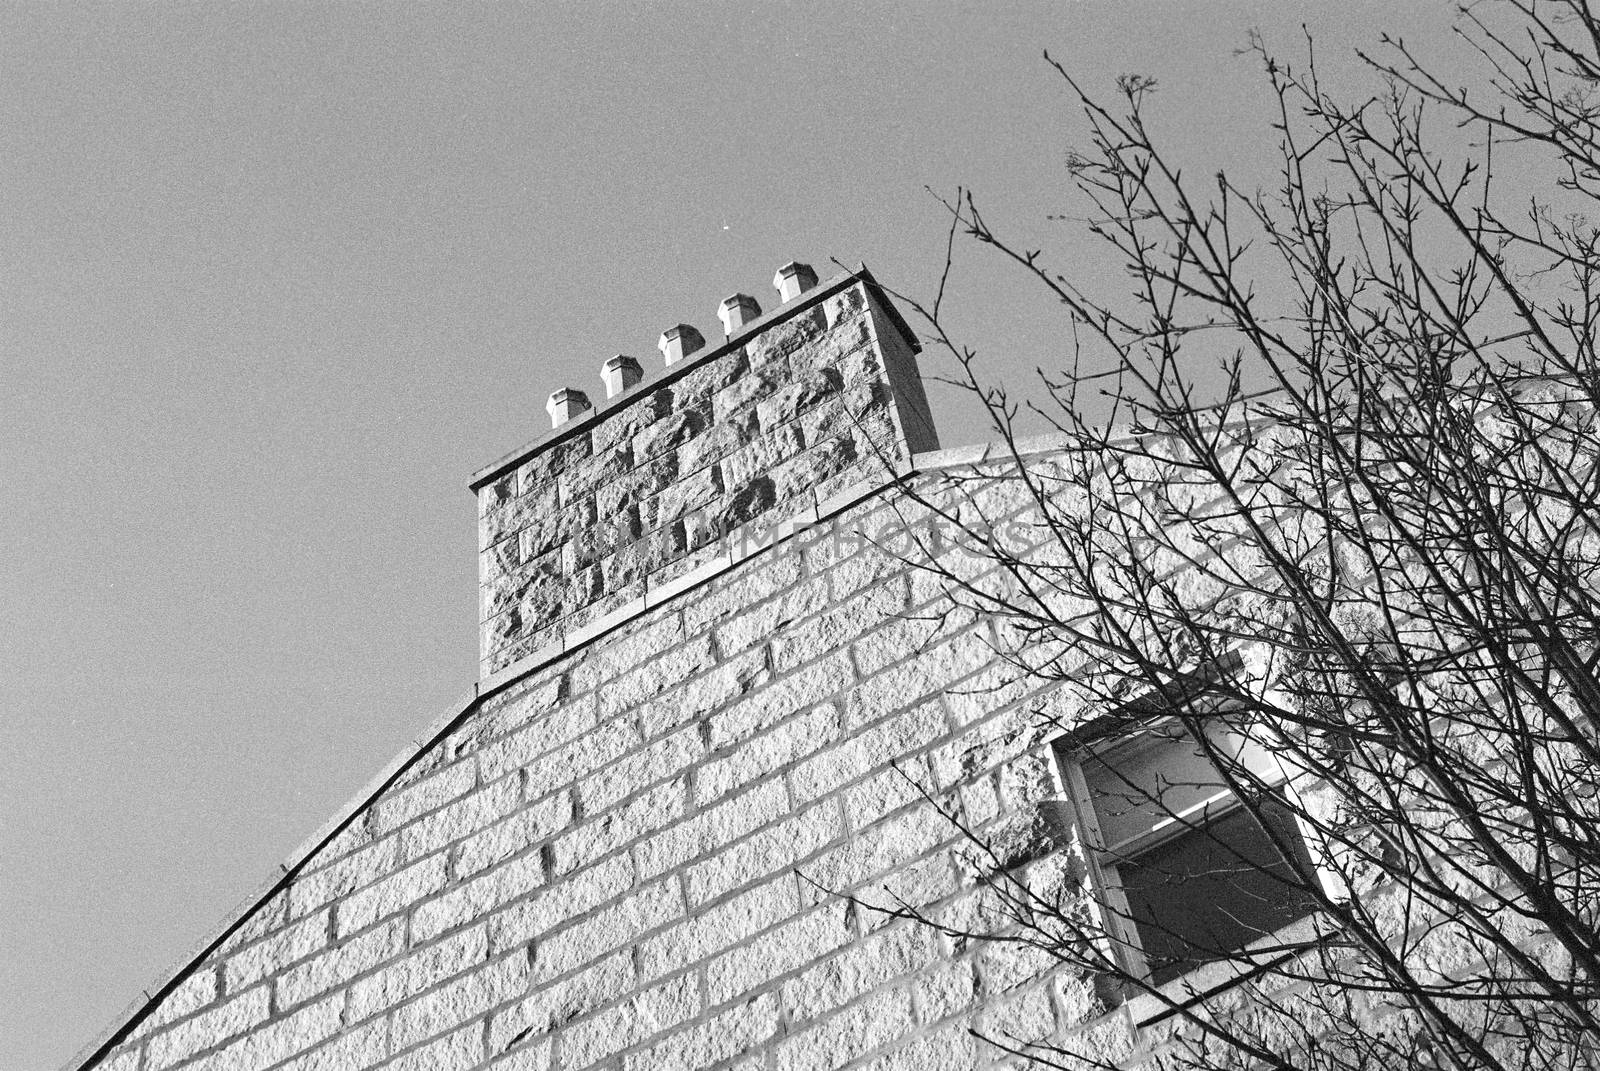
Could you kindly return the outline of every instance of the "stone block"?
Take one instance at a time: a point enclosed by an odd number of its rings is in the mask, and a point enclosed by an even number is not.
[[[889,395],[882,383],[870,382],[850,384],[834,396],[823,399],[801,415],[797,422],[805,442],[816,443],[865,428],[871,430],[870,441],[893,443],[892,425],[888,413]],[[902,452],[896,449],[889,452],[897,455]]]
[[[330,910],[320,911],[232,954],[223,963],[223,973],[226,994],[236,994],[290,965],[326,947],[330,941]]]
[[[387,1065],[385,1071],[466,1071],[479,1066],[484,1057],[482,1029],[474,1024],[405,1053]]]
[[[571,1026],[562,1032],[559,1043],[563,1066],[573,1068],[590,1067],[665,1030],[686,1022],[700,1011],[697,979],[692,975],[683,975],[637,993],[618,1005]]]
[[[185,1067],[185,1071],[262,1071],[337,1035],[343,1029],[340,1015],[341,995],[336,995],[305,1007],[289,1016],[276,1019],[243,1037],[240,1041]],[[151,1071],[158,1065],[150,1064]]]
[[[775,357],[759,366],[752,365],[746,373],[731,380],[728,384],[711,396],[713,419],[716,424],[726,421],[735,413],[754,412],[758,403],[776,392],[789,378],[787,362],[780,357]]]
[[[503,505],[520,493],[516,472],[514,470],[495,479],[481,487],[478,492],[478,501],[480,517]]]
[[[674,1032],[652,1047],[629,1055],[624,1060],[621,1071],[659,1071],[664,1068],[696,1071],[714,1066],[736,1055],[750,1050],[777,1032],[780,1023],[778,1003],[774,995],[768,992],[728,1009],[715,1016]]]
[[[341,941],[346,936],[411,906],[441,890],[447,881],[446,858],[435,854],[340,901],[335,912],[336,934]]]
[[[984,1005],[977,1017],[977,1028],[979,1033],[1015,1048],[1045,1039],[1053,1033],[1055,1024],[1047,986],[1037,985],[1002,1000],[991,1000]],[[989,1052],[998,1054],[999,1050],[991,1046],[986,1046]]]
[[[391,831],[458,798],[473,788],[477,777],[475,764],[469,760],[460,762],[434,773],[425,779],[400,791],[388,794],[378,802],[374,810],[373,831],[379,834]]]
[[[743,886],[788,870],[837,838],[841,832],[838,808],[830,801],[824,801],[807,811],[758,832],[701,862],[689,866],[683,878],[689,903],[694,906],[716,899]]]
[[[840,394],[844,386],[844,378],[839,368],[823,367],[797,374],[794,379],[776,390],[757,404],[758,423],[763,430],[768,432],[779,427],[792,424],[814,407]]]
[[[867,1071],[965,1071],[978,1065],[977,1045],[966,1022],[958,1022],[943,1027],[935,1032],[914,1037],[866,1065]]]
[[[552,506],[548,512],[530,518],[520,532],[520,560],[530,562],[578,538],[593,529],[597,522],[593,498],[587,496],[564,506]]]
[[[725,534],[764,515],[778,503],[777,485],[770,475],[762,474],[753,477],[746,483],[729,486],[719,524],[720,531]]]
[[[867,992],[895,979],[909,976],[939,958],[941,951],[931,929],[911,922],[900,922],[866,939],[849,943],[836,954],[809,968],[782,986],[783,999],[794,1021],[800,1023],[817,1019],[856,1000]]]
[[[487,1071],[551,1071],[553,1056],[553,1041],[549,1038],[540,1038],[535,1040],[517,1044],[513,1050],[506,1051],[504,1055],[487,1065]]]
[[[197,968],[165,997],[154,1011],[142,1021],[132,1034],[136,1037],[146,1035],[176,1020],[187,1016],[216,1001],[220,994],[219,973],[215,966],[210,964]]]
[[[772,473],[777,498],[783,502],[797,501],[823,487],[833,478],[852,471],[863,461],[862,468],[871,468],[865,462],[874,460],[860,456],[856,439],[850,435],[841,435],[823,441],[782,463]]]
[[[536,520],[554,515],[558,505],[557,488],[550,486],[514,496],[485,512],[480,519],[479,549],[486,549],[514,535]]]
[[[749,361],[745,348],[741,347],[699,366],[673,383],[679,409],[710,402],[714,395],[731,384],[745,377],[749,371]]]
[[[456,847],[455,867],[458,877],[469,877],[489,867],[497,865],[556,835],[573,821],[573,806],[571,793],[558,793],[523,807],[510,817],[471,836]]]
[[[554,588],[564,607],[577,608],[603,591],[603,577],[600,570],[587,568],[631,545],[639,538],[643,530],[637,505],[629,501],[599,515],[603,518],[584,531],[576,532],[561,548],[561,574],[568,580],[565,585]]]
[[[356,1028],[347,1030],[328,1043],[303,1054],[281,1066],[281,1071],[346,1071],[351,1068],[363,1068],[376,1065],[388,1055],[388,1023],[382,1019]]]
[[[627,721],[611,720],[603,723],[588,733],[529,763],[526,791],[530,799],[539,799],[570,784],[638,746],[640,739],[636,727]]]
[[[847,727],[876,720],[889,712],[926,699],[988,667],[995,659],[995,654],[982,632],[967,632],[935,647],[913,661],[900,664],[871,677],[851,693],[846,704]]]
[[[869,824],[898,809],[924,800],[927,789],[921,761],[916,758],[891,759],[889,765],[845,790],[842,796],[842,803],[849,822],[855,826]]]
[[[925,1022],[934,1022],[971,1011],[980,999],[972,963],[964,958],[957,958],[933,965],[917,978],[913,987],[915,1002],[921,1019]],[[935,941],[934,947],[936,955],[939,947]]]
[[[474,791],[400,830],[402,861],[409,862],[442,848],[512,813],[521,802],[521,786],[515,778],[506,778]]]
[[[664,778],[673,778],[705,754],[705,747],[696,728],[691,727],[654,741],[639,751],[608,765],[578,784],[577,795],[583,814],[598,815],[626,797]]]
[[[372,844],[358,852],[340,859],[326,867],[298,875],[288,890],[288,902],[292,915],[299,916],[317,909],[393,873],[398,868],[399,842],[398,836],[390,836]]]
[[[724,491],[722,471],[718,466],[713,465],[687,475],[665,487],[657,494],[639,504],[639,516],[644,530],[656,530],[697,511],[710,512]]]
[[[594,453],[600,455],[628,445],[640,431],[668,417],[674,411],[675,393],[671,386],[654,388],[637,400],[624,405],[621,409],[610,412],[590,429],[589,435]]]
[[[876,628],[897,620],[899,615],[907,613],[909,593],[904,580],[898,579],[888,584],[878,586],[842,603],[829,602],[821,597],[823,584],[816,583],[818,614],[798,625],[773,634],[772,641],[775,668],[782,671],[837,651]],[[869,672],[879,668],[868,658]],[[857,642],[857,666],[862,665]]]
[[[633,456],[637,464],[643,464],[665,453],[676,453],[686,444],[707,430],[712,425],[710,401],[702,401],[696,405],[679,408],[638,429],[632,441]]]
[[[777,1071],[821,1071],[839,1066],[874,1049],[887,1044],[913,1028],[909,995],[897,989],[886,989],[850,1006],[825,1021],[786,1040],[776,1050]]]
[[[831,653],[836,648],[828,640],[817,636],[818,628],[793,624],[829,610],[827,582],[824,577],[812,577],[800,582],[790,589],[751,607],[745,607],[716,629],[716,637],[724,654],[738,653],[760,643],[771,642],[775,667],[788,671],[811,659]],[[798,635],[816,637],[817,642],[807,642],[794,638]]]
[[[918,857],[955,832],[929,804],[922,804],[853,834],[848,841],[799,869],[804,880],[803,895],[818,903],[831,895],[854,892],[866,902],[892,909],[893,905],[880,896],[872,898],[883,874]]]
[[[727,756],[704,763],[696,773],[696,799],[701,806],[706,806],[736,789],[758,778],[769,776],[831,742],[840,730],[841,717],[836,707],[825,704],[802,714],[767,733],[741,744]]]
[[[528,959],[517,953],[479,966],[450,984],[430,991],[395,1009],[391,1021],[391,1045],[398,1050],[457,1027],[479,1016],[487,1010],[520,994],[527,985]],[[474,1032],[481,1041],[482,1029],[477,1027]]]
[[[853,683],[854,675],[847,652],[839,652],[798,670],[789,676],[758,690],[710,717],[708,726],[709,742],[713,748],[721,748],[762,731],[805,709],[831,699]]]
[[[633,468],[630,441],[587,459],[562,472],[557,479],[560,506],[565,507],[614,483]]]
[[[492,581],[515,571],[522,561],[521,542],[520,538],[506,538],[479,554],[480,572],[480,587],[486,586]]]
[[[625,950],[609,956],[582,971],[541,988],[528,997],[494,1014],[489,1021],[488,1042],[491,1050],[503,1053],[531,1036],[546,1033],[609,1003],[636,987],[632,950]]]
[[[718,464],[721,485],[731,490],[748,486],[759,476],[770,473],[785,462],[801,454],[803,446],[798,430],[793,424],[784,424],[766,431],[723,458]]]
[[[182,1022],[170,1029],[152,1036],[146,1045],[146,1062],[151,1071],[161,1071],[182,1061],[200,1051],[225,1040],[241,1036],[268,1019],[271,986],[260,986],[223,1003],[212,1010]]]
[[[788,812],[788,798],[781,779],[760,783],[749,791],[690,817],[635,846],[634,850],[642,880],[655,877],[707,853],[721,849]]]
[[[708,999],[714,1004],[735,998],[833,952],[851,939],[850,931],[845,923],[842,906],[836,904],[822,907],[729,950],[707,964],[705,970]]]
[[[693,964],[698,964],[794,915],[798,908],[793,877],[786,874],[712,908],[703,909],[638,946],[638,971],[643,978],[658,978]],[[711,993],[712,1004],[722,1004],[731,994]]]
[[[568,699],[519,730],[488,742],[477,751],[475,756],[482,781],[488,783],[557,749],[593,729],[597,721],[597,705],[592,695]]]
[[[399,955],[405,945],[405,925],[403,919],[397,919],[343,942],[281,974],[274,981],[275,1006],[281,1010],[291,1008],[347,984],[357,977]]]
[[[849,355],[874,345],[870,328],[866,317],[856,317],[791,352],[789,357],[791,370],[797,375],[827,367],[841,367]]]
[[[660,784],[628,802],[605,813],[597,820],[571,830],[553,844],[554,866],[557,873],[565,873],[581,868],[674,821],[684,812],[688,797],[686,780],[678,779]]]
[[[552,584],[552,578],[559,577],[562,571],[561,550],[557,549],[541,558],[491,578],[480,587],[480,620],[486,622],[501,620],[508,625],[515,621],[520,623],[524,602],[537,594],[536,590],[540,585],[558,586],[559,580]]]
[[[651,661],[606,683],[598,692],[602,717],[612,717],[625,712],[635,712],[646,702],[715,665],[715,656],[708,637],[696,637],[685,642],[666,656]]]
[[[492,941],[495,952],[508,951],[543,937],[621,895],[633,886],[636,871],[626,855],[606,859],[579,872],[562,876],[544,889],[519,902],[492,921]]]
[[[865,315],[866,305],[865,287],[857,283],[828,298],[823,304],[823,311],[829,328],[833,328],[842,322]]]
[[[691,634],[701,633],[796,583],[803,575],[802,563],[798,555],[780,552],[765,556],[760,568],[750,566],[725,574],[683,608],[685,629]]]
[[[679,476],[679,457],[676,452],[668,451],[595,489],[595,499],[598,516],[603,519],[611,518],[627,507],[634,507],[674,484]]]
[[[826,317],[820,306],[815,306],[767,329],[748,343],[752,363],[759,365],[773,357],[785,355],[809,344],[828,329]]]
[[[503,905],[528,894],[543,885],[545,879],[544,868],[537,854],[522,856],[487,871],[472,880],[456,885],[443,894],[417,907],[412,914],[412,940],[417,941],[430,940],[438,935],[482,917]]]
[[[714,422],[702,433],[684,442],[677,450],[679,472],[692,473],[713,464],[752,440],[760,432],[754,408],[745,412],[735,413]]]
[[[684,915],[684,907],[677,881],[669,879],[640,889],[619,902],[594,912],[582,921],[533,944],[534,976],[539,984],[596,960],[617,949],[637,942],[652,931]]]
[[[665,565],[686,553],[687,544],[683,525],[676,522],[646,534],[621,548],[600,563],[603,587],[607,591],[614,591],[644,580]]]
[[[522,495],[555,486],[561,474],[575,466],[580,465],[592,456],[592,445],[587,433],[567,437],[546,447],[519,465],[517,472],[517,485]]]
[[[347,1019],[351,1022],[359,1022],[370,1017],[380,1016],[416,995],[459,975],[484,960],[488,952],[487,926],[479,925],[393,960],[381,970],[354,983],[348,993]]]

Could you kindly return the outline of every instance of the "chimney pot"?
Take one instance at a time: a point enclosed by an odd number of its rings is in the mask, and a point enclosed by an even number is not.
[[[590,401],[583,391],[571,388],[563,388],[551,393],[546,407],[551,419],[553,428],[558,427],[591,409]]]
[[[627,355],[617,354],[606,361],[602,367],[601,378],[605,385],[607,398],[613,398],[641,381],[643,374],[642,368],[638,361]]]
[[[790,302],[818,284],[818,278],[812,266],[796,261],[792,261],[778,269],[773,280],[773,286],[778,290],[781,303]]]
[[[685,324],[678,324],[668,329],[661,335],[658,345],[666,364],[670,366],[681,360],[686,356],[705,347],[705,339],[695,327]]]
[[[717,312],[724,326],[725,335],[730,337],[742,326],[754,320],[761,315],[760,306],[753,297],[739,292],[723,300]]]

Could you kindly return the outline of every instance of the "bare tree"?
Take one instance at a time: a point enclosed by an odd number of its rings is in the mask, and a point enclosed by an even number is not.
[[[986,381],[980,356],[946,331],[945,275],[933,300],[911,303],[1011,450],[921,495],[921,505],[961,531],[961,555],[930,543],[914,560],[939,574],[959,603],[997,619],[1012,673],[1076,698],[1076,715],[1055,725],[1070,801],[1042,812],[1069,844],[1054,883],[1012,867],[999,829],[971,828],[1003,939],[1031,944],[1093,977],[1102,1003],[1138,1002],[1165,1066],[1313,1068],[1587,1068],[1600,1065],[1600,446],[1596,437],[1599,232],[1584,214],[1600,191],[1600,21],[1581,3],[1510,2],[1459,8],[1454,29],[1480,66],[1439,72],[1398,39],[1361,58],[1376,91],[1350,102],[1324,89],[1309,37],[1294,64],[1250,43],[1276,98],[1280,172],[1262,189],[1231,175],[1192,184],[1146,128],[1155,83],[1125,77],[1114,105],[1100,103],[1051,60],[1087,127],[1088,147],[1070,158],[1071,179],[1096,235],[1125,263],[1129,289],[1106,296],[993,228],[969,193],[948,201],[953,232],[1007,258],[1063,310],[1070,354],[1027,402]],[[1111,1066],[1123,1057],[1030,1048],[1029,1056],[1061,1067]],[[1048,450],[1028,448],[1020,428],[1051,428]]]

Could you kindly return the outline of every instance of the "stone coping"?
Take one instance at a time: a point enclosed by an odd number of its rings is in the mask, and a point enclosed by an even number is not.
[[[863,263],[855,270],[837,275],[744,325],[719,345],[703,349],[666,368],[662,374],[644,379],[577,418],[545,432],[475,473],[468,487],[475,493],[485,485],[557,443],[585,432],[605,419],[648,396],[658,388],[669,385],[695,369],[747,344],[757,335],[811,308],[858,282],[865,285],[916,353],[921,349],[918,339],[867,267]]]

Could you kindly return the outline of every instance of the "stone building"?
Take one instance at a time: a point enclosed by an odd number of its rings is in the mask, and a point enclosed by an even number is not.
[[[943,587],[876,538],[902,525],[908,484],[937,495],[940,475],[983,461],[984,449],[938,450],[909,329],[865,268],[821,283],[806,265],[779,270],[777,305],[765,313],[744,294],[723,302],[720,344],[681,324],[661,336],[663,365],[647,376],[624,355],[604,363],[607,400],[595,406],[574,389],[551,395],[552,430],[474,476],[481,517],[482,670],[474,690],[287,862],[266,888],[70,1066],[108,1071],[321,1071],[343,1069],[902,1069],[1009,1067],[1007,1053],[975,1037],[1072,1039],[1116,1053],[1133,1038],[1129,1007],[1107,1008],[1089,983],[1016,946],[961,942],[874,906],[962,918],[977,894],[962,835],[941,807],[973,827],[993,827],[1066,793],[1028,681],[1010,682],[994,657],[992,623],[968,613],[941,614]],[[1050,845],[1025,842],[1008,864],[1027,865]]]

